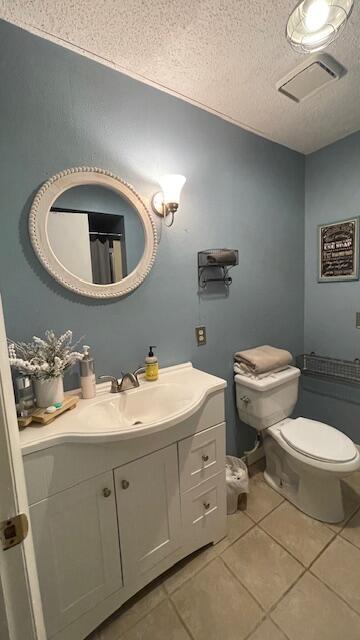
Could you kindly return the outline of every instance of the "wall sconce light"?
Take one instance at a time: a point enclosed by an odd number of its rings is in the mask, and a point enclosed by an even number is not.
[[[172,174],[170,175],[165,175],[159,178],[159,183],[162,190],[154,194],[152,201],[152,208],[158,215],[163,216],[165,225],[171,227],[174,221],[174,215],[179,206],[181,191],[186,181],[184,176],[176,174]],[[170,214],[170,223],[166,223],[166,219]]]

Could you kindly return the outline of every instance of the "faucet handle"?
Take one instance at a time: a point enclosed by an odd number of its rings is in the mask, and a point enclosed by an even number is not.
[[[141,366],[143,367],[140,367],[133,372],[134,377],[138,380],[138,375],[143,374],[146,372],[145,367]]]
[[[97,379],[104,381],[111,381],[111,390],[110,388],[111,393],[117,393],[118,389],[118,381],[116,377],[109,375],[102,375]]]

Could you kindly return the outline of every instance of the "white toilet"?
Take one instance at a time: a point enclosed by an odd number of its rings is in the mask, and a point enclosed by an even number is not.
[[[360,468],[360,453],[352,441],[340,431],[326,424],[300,417],[295,419],[289,418],[297,402],[300,371],[293,366],[261,379],[255,379],[239,374],[235,375],[237,406],[240,419],[263,433],[266,461],[266,470],[264,474],[266,482],[308,515],[324,522],[334,523],[343,520],[344,516],[343,500],[340,479]]]

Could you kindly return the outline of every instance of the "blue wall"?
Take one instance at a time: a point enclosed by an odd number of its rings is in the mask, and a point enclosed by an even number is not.
[[[0,182],[1,204],[0,277],[8,336],[25,339],[50,327],[59,332],[71,327],[76,337],[86,334],[86,342],[93,346],[98,374],[133,369],[142,363],[148,344],[157,344],[160,362],[164,366],[188,360],[203,369],[227,379],[228,452],[240,452],[253,441],[253,430],[237,423],[232,378],[232,352],[263,343],[282,346],[297,354],[303,350],[304,156],[254,135],[186,103],[0,21],[0,50],[1,84],[0,117],[1,127]],[[26,220],[34,193],[49,176],[68,166],[93,165],[109,169],[134,185],[142,196],[148,198],[157,190],[156,177],[164,173],[181,173],[188,177],[174,227],[163,232],[156,263],[145,283],[127,298],[105,303],[79,298],[56,284],[38,262],[29,243]],[[206,296],[198,296],[196,263],[198,250],[224,246],[239,248],[240,265],[233,269],[233,281],[228,298],[218,291]],[[208,344],[204,347],[196,347],[194,329],[199,323],[207,326]],[[77,385],[75,376],[68,383]]]
[[[360,332],[355,326],[356,312],[360,310],[360,281],[326,283],[317,283],[318,269],[317,225],[360,215],[360,131],[307,157],[306,162],[305,239],[305,351],[315,351],[319,354],[352,360],[360,357]],[[303,411],[307,416],[322,420],[340,428],[356,441],[360,443],[360,389],[311,380],[309,377],[303,384]]]

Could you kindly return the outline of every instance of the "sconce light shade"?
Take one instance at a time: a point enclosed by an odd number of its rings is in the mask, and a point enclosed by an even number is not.
[[[168,174],[170,175],[165,175],[159,178],[159,183],[162,190],[153,196],[152,203],[153,210],[159,215],[163,216],[164,218],[170,214],[172,215],[171,224],[166,226],[171,226],[173,222],[175,212],[177,211],[179,205],[181,192],[186,180],[184,176],[177,174]]]
[[[165,206],[171,203],[175,203],[179,204],[180,200],[180,195],[183,187],[187,179],[183,176],[178,174],[170,174],[159,177],[159,182],[163,195],[163,199]]]
[[[345,26],[349,18],[353,8],[354,0],[302,0],[295,8],[289,17],[286,30],[286,35],[290,44],[295,51],[306,54],[319,51],[325,48],[330,44],[338,37]]]

